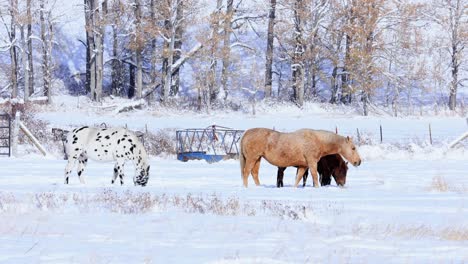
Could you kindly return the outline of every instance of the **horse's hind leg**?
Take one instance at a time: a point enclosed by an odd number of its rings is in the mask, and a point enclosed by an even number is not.
[[[244,187],[248,187],[248,177],[250,174],[257,160],[251,159],[246,159],[245,161],[245,165],[243,169],[242,175],[243,183]]]
[[[254,165],[252,169],[252,175],[255,183],[258,187],[260,185],[259,176],[258,177],[259,173],[259,170],[261,158],[259,158],[254,164]]]
[[[119,171],[118,167],[119,167],[118,165],[120,164],[116,163],[114,167],[113,173],[113,177],[111,183],[114,184],[118,176],[118,171]]]
[[[67,184],[69,183],[69,177],[70,173],[71,173],[76,161],[77,160],[72,157],[69,157],[68,162],[65,168],[65,179],[64,183]]]
[[[277,188],[283,187],[283,184],[284,172],[286,168],[287,167],[278,167],[277,178]]]
[[[308,168],[300,167],[299,167],[297,171],[295,186],[296,188],[299,184],[299,183],[303,176],[305,172],[305,170]]]
[[[86,167],[87,163],[88,160],[86,155],[84,154],[85,153],[81,154],[78,160],[79,161],[78,166],[78,175],[80,182],[80,183],[84,184],[85,182],[83,174],[84,168]]]

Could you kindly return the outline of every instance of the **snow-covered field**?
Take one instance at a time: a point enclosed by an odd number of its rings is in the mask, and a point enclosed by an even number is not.
[[[292,187],[294,170],[286,171],[284,188],[276,189],[276,169],[264,162],[260,172],[261,186],[244,189],[241,185],[238,162],[226,161],[209,165],[201,160],[185,163],[170,159],[153,158],[151,162],[152,170],[149,186],[142,188],[131,186],[132,169],[128,166],[125,186],[112,186],[110,182],[113,165],[90,162],[86,172],[87,185],[80,185],[76,176],[71,179],[71,185],[64,186],[62,173],[66,161],[40,158],[2,159],[0,186],[0,261],[15,263],[31,263],[35,262],[62,263],[81,262],[96,263],[315,263],[373,263],[377,261],[388,263],[462,263],[468,261],[468,176],[468,163],[464,160],[369,160],[357,168],[350,168],[346,189],[333,186],[316,189],[309,186],[296,189]]]
[[[89,162],[85,171],[86,185],[79,184],[75,171],[69,186],[62,184],[65,161],[57,157],[45,158],[25,151],[32,149],[22,145],[23,154],[18,158],[0,158],[0,262],[11,263],[310,263],[468,263],[468,155],[465,144],[448,151],[445,145],[467,130],[466,120],[459,117],[419,117],[397,118],[374,116],[363,118],[354,114],[323,109],[312,104],[300,111],[293,108],[259,109],[257,116],[244,113],[222,113],[200,114],[188,113],[168,114],[155,111],[141,111],[119,114],[87,108],[67,108],[55,100],[57,109],[47,108],[36,115],[54,127],[98,124],[103,121],[110,125],[127,125],[131,128],[141,129],[146,125],[150,131],[169,128],[205,127],[214,123],[243,129],[260,126],[289,131],[302,127],[332,129],[338,125],[341,134],[354,134],[355,128],[378,132],[378,125],[384,126],[384,141],[393,143],[363,145],[358,147],[364,162],[359,168],[350,167],[345,189],[334,186],[311,188],[311,178],[305,188],[292,188],[295,169],[286,170],[284,188],[276,188],[276,168],[263,161],[260,170],[261,186],[255,187],[251,178],[248,189],[242,187],[238,161],[232,160],[211,164],[202,161],[180,162],[170,155],[163,157],[151,157],[151,174],[148,186],[143,188],[132,186],[133,166],[126,166],[126,181],[123,186],[110,184],[114,164]],[[437,144],[430,147],[426,133],[430,122]],[[69,99],[62,97],[65,105],[70,106]]]

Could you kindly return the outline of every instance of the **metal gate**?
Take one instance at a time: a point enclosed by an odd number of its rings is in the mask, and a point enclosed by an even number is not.
[[[182,161],[195,160],[201,160],[203,159],[210,163],[226,159],[236,159],[239,155],[239,150],[238,143],[244,131],[213,125],[203,129],[196,128],[192,129],[176,130],[177,146],[177,158]]]
[[[11,155],[11,119],[9,115],[7,114],[0,114],[0,156],[6,156],[10,157]]]

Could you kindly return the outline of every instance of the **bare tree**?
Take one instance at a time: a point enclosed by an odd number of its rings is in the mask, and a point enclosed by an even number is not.
[[[48,20],[46,16],[45,0],[40,0],[40,8],[39,12],[40,16],[41,40],[42,44],[42,62],[43,86],[43,91],[44,95],[48,97],[48,101],[51,102],[51,72],[50,55],[51,57],[49,45],[53,45],[50,41],[50,34],[51,34],[50,30],[51,25],[50,20],[48,26]]]
[[[164,81],[163,92],[162,97],[164,102],[167,102],[169,97],[172,84],[172,66],[174,62],[174,54],[176,38],[176,33],[177,25],[180,21],[177,20],[177,9],[179,8],[180,0],[171,0],[171,5],[167,8],[169,8],[169,19],[170,27],[169,36],[165,38],[168,43],[168,47],[167,54],[168,52],[167,69],[164,75]]]
[[[450,110],[455,110],[457,103],[457,94],[458,88],[461,84],[461,80],[459,80],[460,66],[461,66],[464,49],[468,42],[468,4],[463,0],[445,0],[441,1],[433,1],[429,6],[429,10],[425,14],[429,19],[439,25],[443,32],[447,34],[446,38],[441,38],[437,40],[441,45],[446,45],[448,46],[447,50],[449,54],[450,58],[451,77],[448,102]]]
[[[268,17],[267,46],[266,55],[265,78],[265,82],[264,86],[265,92],[265,97],[270,98],[272,95],[272,85],[273,69],[272,71],[273,62],[274,32],[275,19],[276,7],[276,0],[270,0],[270,4]]]
[[[221,17],[222,0],[217,0],[216,10],[212,13],[210,17],[211,35],[209,41],[209,47],[211,55],[212,55],[210,65],[210,69],[208,75],[208,82],[207,84],[209,93],[208,104],[210,105],[218,99],[219,88],[216,84],[216,72],[217,64],[218,48],[220,40],[219,30]]]
[[[18,70],[17,54],[16,39],[16,29],[18,9],[18,0],[10,0],[10,4],[9,9],[11,19],[10,23],[9,34],[10,46],[11,72],[11,84],[12,90],[11,97],[16,98],[18,94],[18,78],[17,74]]]
[[[293,100],[298,106],[302,107],[304,103],[304,70],[303,57],[304,51],[303,28],[303,24],[304,0],[295,0],[293,9],[294,31],[294,46],[292,62],[291,69],[292,67],[292,80],[293,96]]]
[[[123,79],[122,81],[123,76],[122,61],[119,55],[120,52],[119,47],[119,40],[118,33],[121,27],[120,18],[123,14],[123,8],[122,4],[120,0],[114,0],[111,4],[111,18],[113,22],[112,25],[112,51],[111,74],[111,91],[113,95],[121,95],[122,91]]]
[[[227,85],[228,81],[228,70],[230,62],[230,54],[231,50],[230,49],[231,43],[230,39],[232,30],[232,20],[234,12],[233,0],[227,0],[226,9],[226,13],[224,17],[224,21],[223,25],[224,27],[223,38],[222,59],[221,82],[221,86],[223,90],[224,94],[224,100],[226,100],[228,96],[228,89]]]
[[[141,31],[142,26],[141,11],[141,5],[140,0],[135,0],[134,8],[135,16],[135,37],[134,35],[135,43],[135,60],[136,68],[135,89],[137,98],[141,98],[142,94],[143,79],[142,64],[143,34],[142,29]]]
[[[87,45],[86,56],[86,90],[90,93],[92,98],[94,98],[96,86],[96,70],[95,72],[96,66],[95,48],[94,27],[94,16],[95,0],[84,0],[85,21],[86,35],[87,39],[86,41]]]
[[[27,18],[27,32],[26,36],[27,52],[27,59],[28,63],[27,70],[28,76],[24,77],[28,79],[27,85],[25,85],[25,90],[26,88],[25,94],[32,95],[34,92],[34,76],[33,57],[32,36],[32,21],[31,4],[31,0],[27,0],[26,5],[27,10],[26,14]]]

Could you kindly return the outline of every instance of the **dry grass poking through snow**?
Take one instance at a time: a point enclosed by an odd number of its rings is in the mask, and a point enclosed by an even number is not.
[[[157,195],[146,192],[133,192],[129,190],[120,192],[104,188],[101,192],[92,194],[86,193],[58,193],[48,192],[38,193],[17,197],[13,193],[0,192],[0,216],[4,214],[32,212],[48,212],[53,213],[72,210],[76,210],[80,213],[107,212],[119,214],[140,214],[166,212],[175,210],[191,214],[209,214],[219,216],[267,216],[282,219],[302,221],[308,222],[322,215],[338,218],[343,218],[344,209],[338,204],[325,204],[320,206],[316,203],[287,201],[265,200],[242,200],[235,196],[223,197],[217,194],[207,195],[196,195],[192,194],[180,195],[169,195],[165,194]],[[364,236],[379,237],[384,239],[393,236],[415,239],[420,239],[430,237],[450,241],[468,241],[468,226],[458,225],[439,228],[423,224],[419,225],[403,224],[377,224],[369,225],[358,222],[351,222],[345,227],[336,227],[342,231],[359,237]],[[450,190],[450,186],[441,178],[436,178],[433,184],[437,190],[445,191]],[[329,228],[326,224],[323,228]]]
[[[45,192],[28,195],[20,199],[16,197],[12,194],[0,192],[0,212],[10,211],[14,212],[35,210],[48,211],[60,211],[64,209],[76,209],[80,212],[85,213],[95,211],[108,211],[113,213],[128,214],[140,214],[172,210],[181,210],[188,213],[210,214],[224,216],[245,216],[268,215],[285,219],[300,220],[306,218],[306,212],[310,212],[316,210],[311,203],[299,204],[293,202],[283,201],[264,200],[260,201],[243,201],[236,197],[221,197],[217,194],[207,195],[196,195],[192,194],[182,195],[155,195],[148,192],[133,192],[128,190],[123,192],[117,192],[110,189],[105,189],[97,194],[75,193],[61,193]]]

